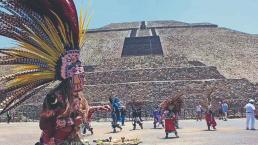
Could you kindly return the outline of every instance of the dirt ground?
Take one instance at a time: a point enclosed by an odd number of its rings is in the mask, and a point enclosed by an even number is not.
[[[90,141],[93,145],[92,141],[98,139],[106,139],[110,137],[114,139],[118,139],[122,137],[129,138],[137,138],[141,139],[142,143],[141,145],[258,145],[258,131],[251,131],[245,130],[245,119],[235,119],[227,121],[217,121],[218,125],[216,131],[207,131],[205,121],[198,122],[194,120],[183,120],[179,122],[180,128],[178,131],[180,138],[174,138],[174,134],[171,134],[171,138],[167,139],[163,138],[165,137],[164,129],[153,129],[153,125],[151,121],[144,122],[144,130],[136,129],[138,130],[132,130],[132,126],[131,122],[127,122],[122,131],[117,133],[112,133],[111,126],[109,122],[93,122],[92,124],[94,128],[94,135],[89,134],[84,137]],[[0,123],[0,145],[34,145],[38,140],[40,136],[41,132],[36,121],[33,123]],[[256,127],[258,128],[257,124]]]

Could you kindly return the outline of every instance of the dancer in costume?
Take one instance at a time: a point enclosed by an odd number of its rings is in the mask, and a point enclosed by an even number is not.
[[[205,118],[209,132],[211,130],[210,127],[211,127],[215,130],[216,130],[216,126],[217,124],[215,120],[214,113],[213,113],[211,105],[209,105],[208,109],[205,114]]]
[[[126,105],[131,107],[131,109],[132,120],[133,130],[135,130],[137,125],[138,124],[142,130],[143,128],[143,121],[141,117],[142,117],[142,107],[144,103],[140,101],[136,100],[133,100],[133,101],[126,103],[128,104]]]
[[[109,105],[106,105],[102,106],[91,106],[88,112],[88,114],[82,125],[83,127],[83,134],[87,134],[86,133],[88,129],[91,133],[91,134],[95,133],[93,132],[93,128],[91,124],[92,119],[95,112],[111,112],[112,109],[111,108]]]
[[[53,83],[60,82],[58,86],[46,96],[43,106],[43,110],[40,115],[40,128],[42,129],[41,144],[47,145],[51,144],[55,145],[81,143],[79,137],[80,124],[84,121],[92,107],[89,107],[87,101],[83,100],[84,70],[80,61],[80,48],[82,48],[85,42],[86,30],[86,17],[81,15],[78,21],[77,11],[73,0],[0,0],[0,35],[10,38],[17,41],[19,47],[8,49],[0,49],[0,65],[15,65],[16,73],[6,75],[0,79],[1,86],[0,93],[0,108],[3,108],[0,115],[5,113],[19,105]],[[99,108],[105,108],[103,105]]]
[[[121,102],[118,97],[110,97],[109,100],[111,104],[112,108],[112,112],[111,113],[112,120],[111,124],[113,129],[113,132],[116,133],[116,128],[119,128],[121,132],[122,128],[119,123],[121,120],[121,112],[122,106]]]
[[[177,116],[181,110],[183,101],[181,97],[184,94],[179,94],[169,99],[167,99],[163,101],[160,105],[160,107],[164,110],[165,122],[165,128],[166,138],[168,138],[169,133],[175,133],[175,136],[179,138],[178,133],[176,129],[178,128],[178,118]]]
[[[157,126],[157,122],[159,127],[160,123],[164,129],[163,115],[161,108],[160,110],[159,107],[155,107],[157,108],[153,111],[154,123],[153,121],[154,127],[155,129]]]
[[[215,130],[216,130],[217,123],[216,123],[213,110],[216,108],[211,105],[212,100],[212,96],[211,96],[212,94],[215,90],[215,88],[211,88],[208,93],[207,98],[207,100],[204,100],[203,105],[206,110],[205,113],[205,118],[209,132],[211,130],[210,126],[211,127]],[[220,107],[220,106],[221,105],[217,106]]]
[[[133,130],[136,130],[137,123],[139,125],[141,129],[143,129],[143,125],[142,121],[143,121],[141,118],[141,109],[137,108],[139,109],[133,108],[132,109],[132,117],[133,121],[132,119],[133,123],[132,121],[133,126]]]

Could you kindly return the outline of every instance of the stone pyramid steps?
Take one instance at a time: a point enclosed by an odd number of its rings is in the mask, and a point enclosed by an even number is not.
[[[162,99],[173,96],[178,92],[184,92],[186,98],[201,98],[203,97],[198,97],[191,94],[201,94],[205,96],[210,89],[214,87],[216,91],[216,97],[221,98],[219,97],[228,98],[236,98],[240,97],[247,98],[251,97],[255,91],[255,87],[247,80],[243,79],[208,79],[206,80],[202,80],[170,81],[152,81],[144,82],[122,83],[113,84],[91,85],[85,85],[85,91],[88,95],[89,99],[94,102],[97,102],[103,99],[104,100],[110,96],[116,95],[120,95],[124,101],[130,100],[131,99],[135,99],[139,98],[143,100]]]
[[[121,70],[109,71],[87,72],[85,76],[86,76],[86,85],[110,84],[123,83],[133,82],[152,81],[162,81],[183,80],[192,80],[213,79],[226,79],[217,71],[216,67],[200,66],[196,66],[198,67],[186,67],[174,68],[176,67],[170,68],[155,68],[137,69]]]
[[[181,56],[168,57],[156,56],[137,56],[133,57],[125,57],[117,59],[108,59],[104,60],[99,64],[101,65],[91,66],[85,66],[85,70],[88,71],[108,71],[121,70],[136,69],[155,68],[174,67],[187,67],[192,66],[194,65],[190,64],[186,58]]]

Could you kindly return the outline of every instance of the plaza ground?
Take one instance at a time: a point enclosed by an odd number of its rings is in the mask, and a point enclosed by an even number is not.
[[[206,124],[204,120],[201,122],[197,122],[194,120],[180,120],[180,125],[181,129],[178,129],[178,131],[180,138],[173,138],[165,139],[164,129],[153,129],[153,125],[151,121],[144,122],[144,130],[136,129],[138,130],[132,130],[132,126],[131,122],[127,122],[122,131],[123,132],[113,133],[109,122],[93,122],[92,125],[93,125],[95,134],[91,136],[90,134],[85,137],[91,142],[96,139],[105,139],[111,136],[114,139],[123,137],[128,138],[140,138],[143,143],[140,145],[258,145],[258,131],[249,131],[245,130],[245,119],[234,119],[227,121],[218,121],[217,131],[207,131]],[[0,123],[0,145],[34,145],[38,140],[40,136],[41,132],[36,121],[33,123]],[[171,137],[174,137],[174,134],[171,134]],[[258,125],[255,126],[258,128]]]

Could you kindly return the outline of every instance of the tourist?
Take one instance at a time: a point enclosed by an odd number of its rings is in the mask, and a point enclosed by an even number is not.
[[[199,102],[198,105],[196,107],[196,119],[197,121],[201,121],[202,119],[202,107]]]
[[[231,102],[231,107],[233,111],[234,117],[235,119],[236,117],[236,116],[238,112],[238,107],[237,109],[238,105],[237,101],[233,100]]]
[[[139,125],[142,130],[143,128],[143,124],[141,118],[141,109],[135,109],[133,106],[132,111],[132,117],[133,121],[132,119],[133,123],[132,122],[133,126],[133,130],[137,129],[136,128],[137,123]]]
[[[213,110],[212,112],[212,107],[213,106],[209,105],[207,111],[206,109],[205,118],[209,132],[211,130],[210,127],[212,126],[214,130],[216,130],[216,126],[217,124],[215,120]]]
[[[228,105],[225,101],[222,105],[223,116],[223,120],[226,121],[227,121],[228,113]]]
[[[11,120],[12,117],[10,116],[12,116],[9,110],[7,113],[7,123],[9,124]]]
[[[126,116],[126,110],[125,106],[122,106],[121,113],[121,120],[122,126],[126,125],[124,124]]]
[[[223,114],[222,103],[223,102],[219,101],[218,108],[218,116],[219,120],[223,119]]]
[[[12,116],[9,110],[6,114],[6,120],[8,124],[9,124],[12,118]]]
[[[255,130],[255,110],[254,101],[255,100],[251,99],[250,98],[249,103],[246,104],[244,108],[246,109],[246,129],[249,130],[249,129],[251,130]]]

